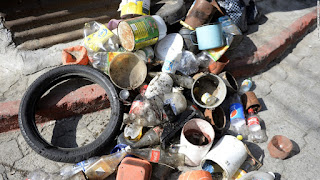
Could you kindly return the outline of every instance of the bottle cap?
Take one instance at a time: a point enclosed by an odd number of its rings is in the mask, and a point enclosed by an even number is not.
[[[241,135],[237,135],[237,139],[241,141],[242,139],[243,141],[243,136]]]
[[[249,108],[248,111],[248,113],[254,113],[254,112],[253,108]]]

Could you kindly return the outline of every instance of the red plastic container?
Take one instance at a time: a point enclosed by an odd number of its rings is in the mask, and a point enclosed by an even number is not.
[[[150,180],[151,177],[152,167],[150,163],[148,161],[136,158],[131,157],[128,157],[124,158],[119,166],[117,174],[116,180]]]

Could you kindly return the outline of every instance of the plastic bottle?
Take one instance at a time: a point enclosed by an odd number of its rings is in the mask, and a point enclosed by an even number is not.
[[[183,49],[182,54],[180,61],[178,61],[177,67],[177,71],[181,72],[182,74],[187,75],[196,74],[194,73],[198,72],[200,63],[197,59],[195,55],[190,51],[186,51],[184,50]]]
[[[253,169],[253,167],[256,163],[256,162],[253,158],[249,157],[251,158],[246,159],[246,161],[244,162],[233,176],[232,179],[237,180],[238,180],[243,176]]]
[[[173,82],[173,80],[168,73],[160,72],[162,73],[157,74],[150,82],[146,90],[145,94],[146,98],[151,98],[151,97],[172,92]]]
[[[177,115],[181,113],[186,110],[187,106],[187,102],[185,97],[182,93],[183,88],[173,88],[172,93],[168,93],[164,95],[164,104],[169,104],[171,106],[172,110],[173,111],[175,115]]]
[[[245,117],[242,103],[238,94],[233,94],[235,95],[231,96],[230,103],[230,109],[229,107],[230,113],[230,126],[231,134],[237,136],[237,135],[241,135],[245,138],[247,137],[248,133]]]
[[[201,101],[205,104],[209,106],[213,105],[217,100],[217,99],[216,97],[212,95],[207,92],[205,93],[201,96]]]
[[[75,174],[81,171],[85,172],[89,165],[90,165],[99,159],[99,157],[92,157],[88,159],[83,161],[79,162],[78,163],[71,166],[67,166],[60,169],[60,175],[66,178],[70,177]]]
[[[119,48],[119,40],[117,36],[104,25],[99,23],[95,21],[91,21],[91,22],[86,23],[84,27],[84,36],[83,45],[85,46],[89,53],[89,55],[95,52],[113,52],[118,50]]]
[[[160,143],[160,137],[163,131],[163,128],[157,126],[153,128],[152,128],[149,130],[143,135],[141,139],[132,145],[130,146],[133,148],[139,148],[147,146],[155,145],[159,145]]]
[[[142,149],[130,149],[128,150],[128,154],[134,155],[140,158],[150,161],[150,162],[162,164],[175,168],[179,166],[183,166],[185,161],[185,155],[180,153],[170,153],[165,151],[165,150],[154,148],[144,148]]]
[[[200,53],[196,55],[197,59],[198,60],[200,64],[198,65],[201,67],[206,68],[208,67],[211,60],[213,60],[208,52],[209,51],[201,51]]]
[[[252,83],[251,78],[250,78],[243,80],[243,82],[241,84],[239,92],[241,94],[243,94],[251,89],[252,85]]]
[[[255,114],[253,109],[251,108],[248,109],[248,114],[247,121],[249,132],[248,140],[254,142],[261,143],[266,141],[267,139],[267,137],[265,133],[261,128],[260,124],[260,120],[259,116]]]
[[[124,119],[124,123],[127,124],[132,123],[136,125],[147,127],[154,126],[161,124],[163,121],[163,103],[162,98],[164,97],[158,96],[154,96],[148,99],[144,96],[138,95],[132,104],[129,113],[129,118]]]
[[[52,173],[48,173],[40,169],[38,169],[33,171],[28,174],[26,180],[51,180],[62,179],[63,177],[57,174]]]
[[[264,172],[256,171],[252,171],[246,174],[238,180],[274,180],[275,178],[275,174],[271,172]]]
[[[100,157],[96,162],[90,165],[87,169],[85,173],[88,178],[89,179],[102,180],[104,179],[113,173],[116,169],[118,165],[127,154],[127,152],[125,152],[131,148],[129,146],[119,151],[109,155],[105,155]]]

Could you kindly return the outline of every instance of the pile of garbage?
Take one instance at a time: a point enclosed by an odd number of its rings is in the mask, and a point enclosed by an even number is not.
[[[254,92],[250,90],[252,83],[250,78],[243,81],[240,88],[234,76],[223,68],[231,61],[223,54],[228,50],[239,45],[242,39],[242,32],[246,31],[246,26],[249,22],[241,20],[249,10],[239,1],[217,1],[196,0],[190,8],[185,17],[176,21],[181,24],[180,29],[174,33],[168,33],[170,26],[167,19],[157,15],[150,15],[150,1],[146,0],[133,2],[123,0],[120,5],[121,19],[111,19],[107,25],[96,22],[89,22],[84,25],[84,38],[81,45],[64,49],[62,58],[65,65],[75,64],[88,65],[100,70],[107,74],[114,85],[120,89],[119,98],[128,108],[128,117],[123,119],[124,129],[117,139],[117,145],[111,154],[92,158],[61,169],[60,177],[64,179],[104,179],[116,172],[116,179],[150,179],[152,170],[151,163],[159,163],[174,169],[184,166],[193,167],[200,167],[201,170],[188,171],[181,174],[179,179],[250,179],[254,178],[267,179],[275,179],[274,174],[257,171],[262,165],[251,153],[245,142],[262,143],[268,140],[265,128],[261,126],[263,122],[257,114],[261,110],[261,106]],[[271,155],[276,158],[285,159],[291,149],[285,146],[276,138],[269,142],[269,152],[279,151],[284,154],[275,153]],[[258,13],[254,4],[250,0],[251,22],[256,18]]]

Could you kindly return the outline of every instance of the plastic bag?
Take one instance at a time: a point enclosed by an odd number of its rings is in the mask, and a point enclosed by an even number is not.
[[[190,75],[195,73],[198,72],[200,63],[200,61],[198,61],[193,53],[189,51],[182,51],[182,56],[180,60],[178,65],[177,70],[178,71],[185,75]]]
[[[104,25],[99,23],[95,21],[93,21],[85,24],[84,29],[84,34],[83,45],[88,51],[91,54],[95,52],[113,52],[118,50],[119,48],[119,41],[117,36]]]

